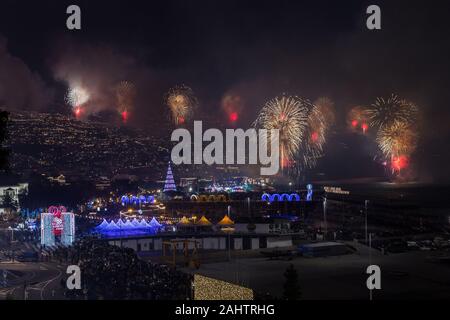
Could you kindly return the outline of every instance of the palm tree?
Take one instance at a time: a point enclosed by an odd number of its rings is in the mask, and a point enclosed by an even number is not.
[[[298,274],[295,268],[294,268],[293,264],[290,264],[290,265],[286,270],[284,273],[285,280],[283,294],[283,298],[287,300],[299,300],[301,296],[301,292],[298,278]]]

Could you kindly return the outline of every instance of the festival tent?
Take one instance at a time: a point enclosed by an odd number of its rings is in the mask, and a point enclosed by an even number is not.
[[[213,224],[203,215],[199,220],[197,223],[197,225],[202,226],[210,226]]]
[[[222,226],[227,226],[234,225],[234,221],[231,220],[228,215],[226,215],[216,224]]]
[[[140,226],[139,225],[139,222],[135,217],[131,222],[132,225],[136,227]]]
[[[96,229],[100,229],[98,230],[106,228],[109,224],[108,223],[106,220],[107,219],[103,219],[102,223],[97,226]]]
[[[158,228],[162,226],[156,219],[157,218],[153,217],[149,224],[150,224],[151,227],[158,227]]]
[[[108,230],[115,230],[119,229],[119,228],[114,221],[111,221],[105,229]]]
[[[124,221],[123,223],[122,219],[119,219],[116,224],[117,224],[118,227],[123,227],[124,225]]]
[[[131,220],[126,220],[125,225],[124,223],[123,227],[128,228],[132,228],[133,226],[133,224],[129,221]]]
[[[179,221],[177,225],[183,226],[187,226],[191,225],[191,222],[185,217],[187,216],[183,216],[181,220]]]
[[[143,228],[147,228],[150,227],[150,226],[145,219],[142,219],[139,223],[139,227]]]

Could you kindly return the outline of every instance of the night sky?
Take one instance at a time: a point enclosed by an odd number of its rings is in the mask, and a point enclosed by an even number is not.
[[[395,93],[421,106],[421,143],[416,153],[417,177],[424,182],[450,181],[449,120],[450,24],[447,20],[450,12],[448,1],[226,1],[185,0],[181,1],[1,1],[0,8],[0,104],[7,104],[10,110],[31,109],[45,111],[68,112],[63,100],[68,77],[77,77],[99,92],[99,98],[92,107],[97,111],[112,108],[107,89],[115,82],[130,78],[136,84],[138,91],[135,114],[131,124],[145,129],[166,119],[162,96],[171,86],[184,83],[194,90],[200,103],[200,109],[195,119],[206,117],[227,121],[219,105],[223,95],[232,91],[242,97],[245,106],[237,124],[243,128],[249,127],[266,100],[282,93],[296,94],[313,100],[324,95],[334,100],[337,112],[337,124],[326,148],[327,154],[317,170],[325,169],[332,176],[372,176],[380,173],[370,160],[377,146],[345,131],[345,114],[352,106],[370,104],[377,97]],[[82,31],[66,30],[66,6],[77,3],[82,9]],[[371,4],[380,5],[382,12],[382,30],[371,31],[366,28],[366,7]]]

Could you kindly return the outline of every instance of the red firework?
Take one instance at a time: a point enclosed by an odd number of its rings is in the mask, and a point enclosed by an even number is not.
[[[77,107],[74,109],[74,113],[77,119],[78,118],[81,116],[82,111],[81,107]]]
[[[238,119],[238,113],[236,112],[232,112],[229,116],[230,121],[232,122],[236,122]]]
[[[128,119],[129,115],[127,111],[126,110],[121,113],[121,114],[123,122],[124,122],[126,123]]]
[[[407,156],[401,155],[397,157],[393,157],[391,163],[391,167],[394,172],[396,171],[399,172],[407,167],[409,163],[409,160]]]
[[[361,127],[364,134],[365,133],[366,133],[368,129],[368,124],[366,123],[362,123]]]

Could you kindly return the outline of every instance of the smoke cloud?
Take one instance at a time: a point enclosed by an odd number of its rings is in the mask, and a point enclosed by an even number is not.
[[[56,46],[54,58],[50,60],[50,66],[56,81],[62,81],[68,88],[81,87],[89,93],[89,99],[83,106],[87,115],[103,111],[110,111],[118,113],[115,89],[121,81],[130,81],[136,88],[137,94],[133,110],[129,110],[132,118],[137,112],[144,113],[149,113],[147,109],[156,107],[152,105],[148,105],[148,101],[155,101],[153,96],[157,83],[155,73],[149,66],[143,64],[144,58],[140,53],[132,52],[125,52],[107,44],[81,44],[76,41],[71,41],[67,39],[62,41]],[[161,90],[155,91],[160,94]]]
[[[0,107],[9,110],[34,110],[41,111],[46,110],[53,100],[54,90],[47,86],[39,75],[30,70],[28,66],[20,59],[9,53],[7,45],[7,39],[0,34]]]

